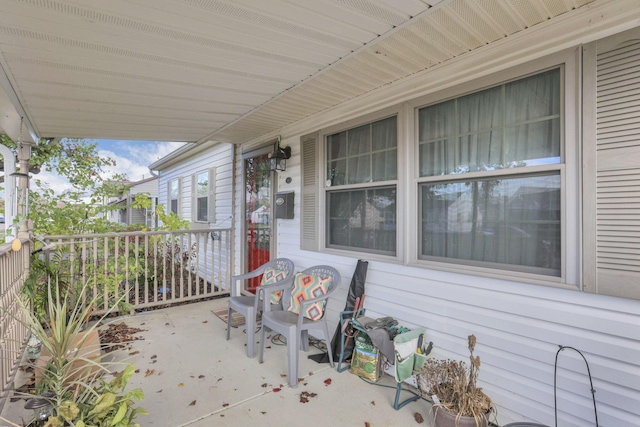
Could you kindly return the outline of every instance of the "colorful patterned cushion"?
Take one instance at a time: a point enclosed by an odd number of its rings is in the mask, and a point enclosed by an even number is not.
[[[299,315],[301,302],[310,299],[319,297],[326,294],[331,283],[331,278],[323,278],[316,276],[297,273],[294,279],[294,285],[291,294],[290,304],[288,310]],[[322,318],[324,308],[326,301],[321,301],[306,306],[303,315],[312,320],[317,320]]]
[[[285,279],[288,276],[286,271],[273,268],[267,268],[263,274],[260,285],[265,286],[275,284],[281,280]],[[282,290],[277,292],[269,294],[269,299],[271,304],[277,304],[280,302],[282,295]]]

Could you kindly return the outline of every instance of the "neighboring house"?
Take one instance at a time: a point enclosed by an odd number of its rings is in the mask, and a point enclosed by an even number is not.
[[[409,327],[425,326],[436,356],[466,358],[466,335],[478,336],[482,386],[498,405],[499,422],[531,420],[553,425],[554,392],[558,392],[562,426],[588,426],[594,422],[589,384],[583,359],[566,351],[559,360],[557,386],[554,382],[554,357],[559,345],[576,347],[589,355],[601,426],[640,426],[640,266],[627,249],[640,244],[640,226],[624,214],[638,216],[640,99],[640,28],[596,37],[578,31],[571,17],[533,28],[364,95],[280,129],[281,145],[293,148],[285,172],[269,173],[267,157],[279,135],[275,134],[237,146],[214,142],[182,148],[151,166],[159,172],[159,201],[196,226],[220,224],[232,218],[235,229],[235,273],[253,267],[269,248],[271,257],[291,257],[299,270],[317,264],[330,264],[342,270],[344,290],[358,259],[369,260],[365,302],[368,317],[393,316]],[[270,202],[278,192],[294,192],[294,219],[254,219],[256,209],[271,209]],[[345,299],[345,290],[329,304],[330,317],[337,320]],[[579,22],[601,19],[586,12]]]
[[[150,229],[156,228],[156,216],[153,214],[158,200],[158,178],[153,176],[136,182],[126,182],[127,190],[121,194],[109,200],[108,204],[120,208],[112,210],[108,214],[108,219],[121,225],[143,224]],[[134,208],[131,206],[137,195],[144,194],[148,195],[150,203],[150,208]]]

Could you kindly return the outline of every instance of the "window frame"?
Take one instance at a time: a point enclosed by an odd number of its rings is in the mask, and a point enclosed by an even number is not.
[[[182,210],[181,196],[182,184],[181,186],[182,181],[180,177],[176,177],[168,180],[167,185],[167,214],[174,212],[177,216],[181,218]],[[177,190],[177,194],[176,199],[172,198],[172,184],[176,182]],[[172,206],[172,200],[176,200],[176,212],[173,211]]]
[[[579,189],[581,184],[580,175],[580,139],[579,122],[580,84],[579,49],[573,49],[538,59],[532,63],[527,63],[458,85],[412,101],[412,137],[408,142],[413,154],[411,187],[410,206],[404,207],[413,214],[409,220],[411,229],[419,230],[421,218],[419,216],[420,185],[429,182],[457,182],[491,177],[510,176],[514,177],[553,171],[560,172],[561,210],[561,259],[559,276],[552,276],[530,272],[525,268],[515,271],[511,269],[497,269],[488,263],[483,266],[472,262],[466,263],[462,260],[447,261],[423,258],[420,253],[420,235],[416,232],[409,244],[410,256],[409,265],[439,270],[460,272],[472,275],[513,280],[575,289],[580,284],[581,244],[581,223]],[[560,68],[560,145],[561,164],[532,166],[524,168],[506,169],[489,172],[472,172],[461,174],[426,177],[419,177],[419,110],[423,108],[510,82],[519,80],[555,68]]]
[[[398,105],[326,128],[320,131],[318,139],[318,171],[319,180],[318,189],[318,241],[320,252],[351,256],[358,256],[387,261],[398,261],[403,259],[405,251],[402,244],[404,231],[403,213],[398,208],[404,204],[404,197],[401,184],[403,180],[401,164],[404,157],[404,142],[406,115],[402,108]],[[395,254],[391,254],[377,250],[363,250],[335,245],[329,246],[327,235],[329,228],[328,224],[329,218],[327,199],[328,195],[331,191],[339,191],[383,188],[395,185],[396,193],[396,246]],[[397,175],[395,180],[340,185],[333,187],[327,185],[329,178],[327,174],[327,137],[334,134],[385,119],[396,116],[397,148]]]
[[[308,171],[303,167],[303,184],[306,176],[314,179],[303,185],[303,195],[316,194],[311,203],[303,203],[301,223],[301,246],[306,250],[351,257],[360,256],[379,261],[402,264],[406,266],[467,275],[480,280],[484,277],[520,283],[538,284],[569,289],[580,289],[582,261],[581,137],[581,48],[577,47],[565,50],[480,76],[471,71],[454,80],[444,79],[438,90],[398,100],[397,104],[375,111],[371,108],[361,116],[342,122],[337,117],[325,128],[301,136],[301,143],[315,147],[302,150],[303,166],[315,159],[313,170]],[[419,196],[418,109],[514,80],[518,80],[557,67],[561,67],[561,163],[560,168],[561,184],[561,271],[558,277],[527,272],[496,269],[490,267],[419,259],[418,229],[420,221],[418,206]],[[396,257],[373,253],[327,247],[326,136],[390,116],[397,115],[398,146],[397,209]],[[544,172],[550,167],[557,171],[556,165],[543,165],[527,168],[526,173]],[[467,179],[478,178],[472,173],[468,173]],[[313,227],[308,223],[314,216]],[[445,181],[451,177],[438,177]],[[495,175],[508,173],[503,171]]]
[[[215,205],[216,167],[206,169],[202,169],[196,172],[192,176],[192,222],[204,224],[209,223],[215,223]],[[206,174],[207,179],[206,196],[202,197],[198,194],[198,179],[201,174]],[[198,203],[201,198],[206,198],[207,202],[207,211],[204,219],[199,218],[199,208]]]

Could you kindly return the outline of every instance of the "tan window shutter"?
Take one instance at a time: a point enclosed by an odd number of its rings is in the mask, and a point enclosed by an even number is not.
[[[640,299],[640,30],[635,29],[621,34],[591,43],[584,48],[584,149],[583,153],[584,263],[583,277],[585,290],[596,293]]]
[[[318,185],[319,181],[318,170],[318,143],[319,133],[315,133],[301,136],[301,170],[302,174],[301,215],[301,249],[316,251],[318,250]]]

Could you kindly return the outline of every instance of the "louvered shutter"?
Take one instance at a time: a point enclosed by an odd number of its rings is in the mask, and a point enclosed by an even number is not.
[[[592,43],[584,48],[584,110],[585,124],[583,161],[584,251],[584,284],[587,291],[630,298],[640,299],[640,31],[636,29]]]
[[[318,184],[319,178],[318,173],[317,154],[319,133],[313,133],[301,137],[301,160],[302,182],[301,225],[301,249],[316,251],[318,250]]]

